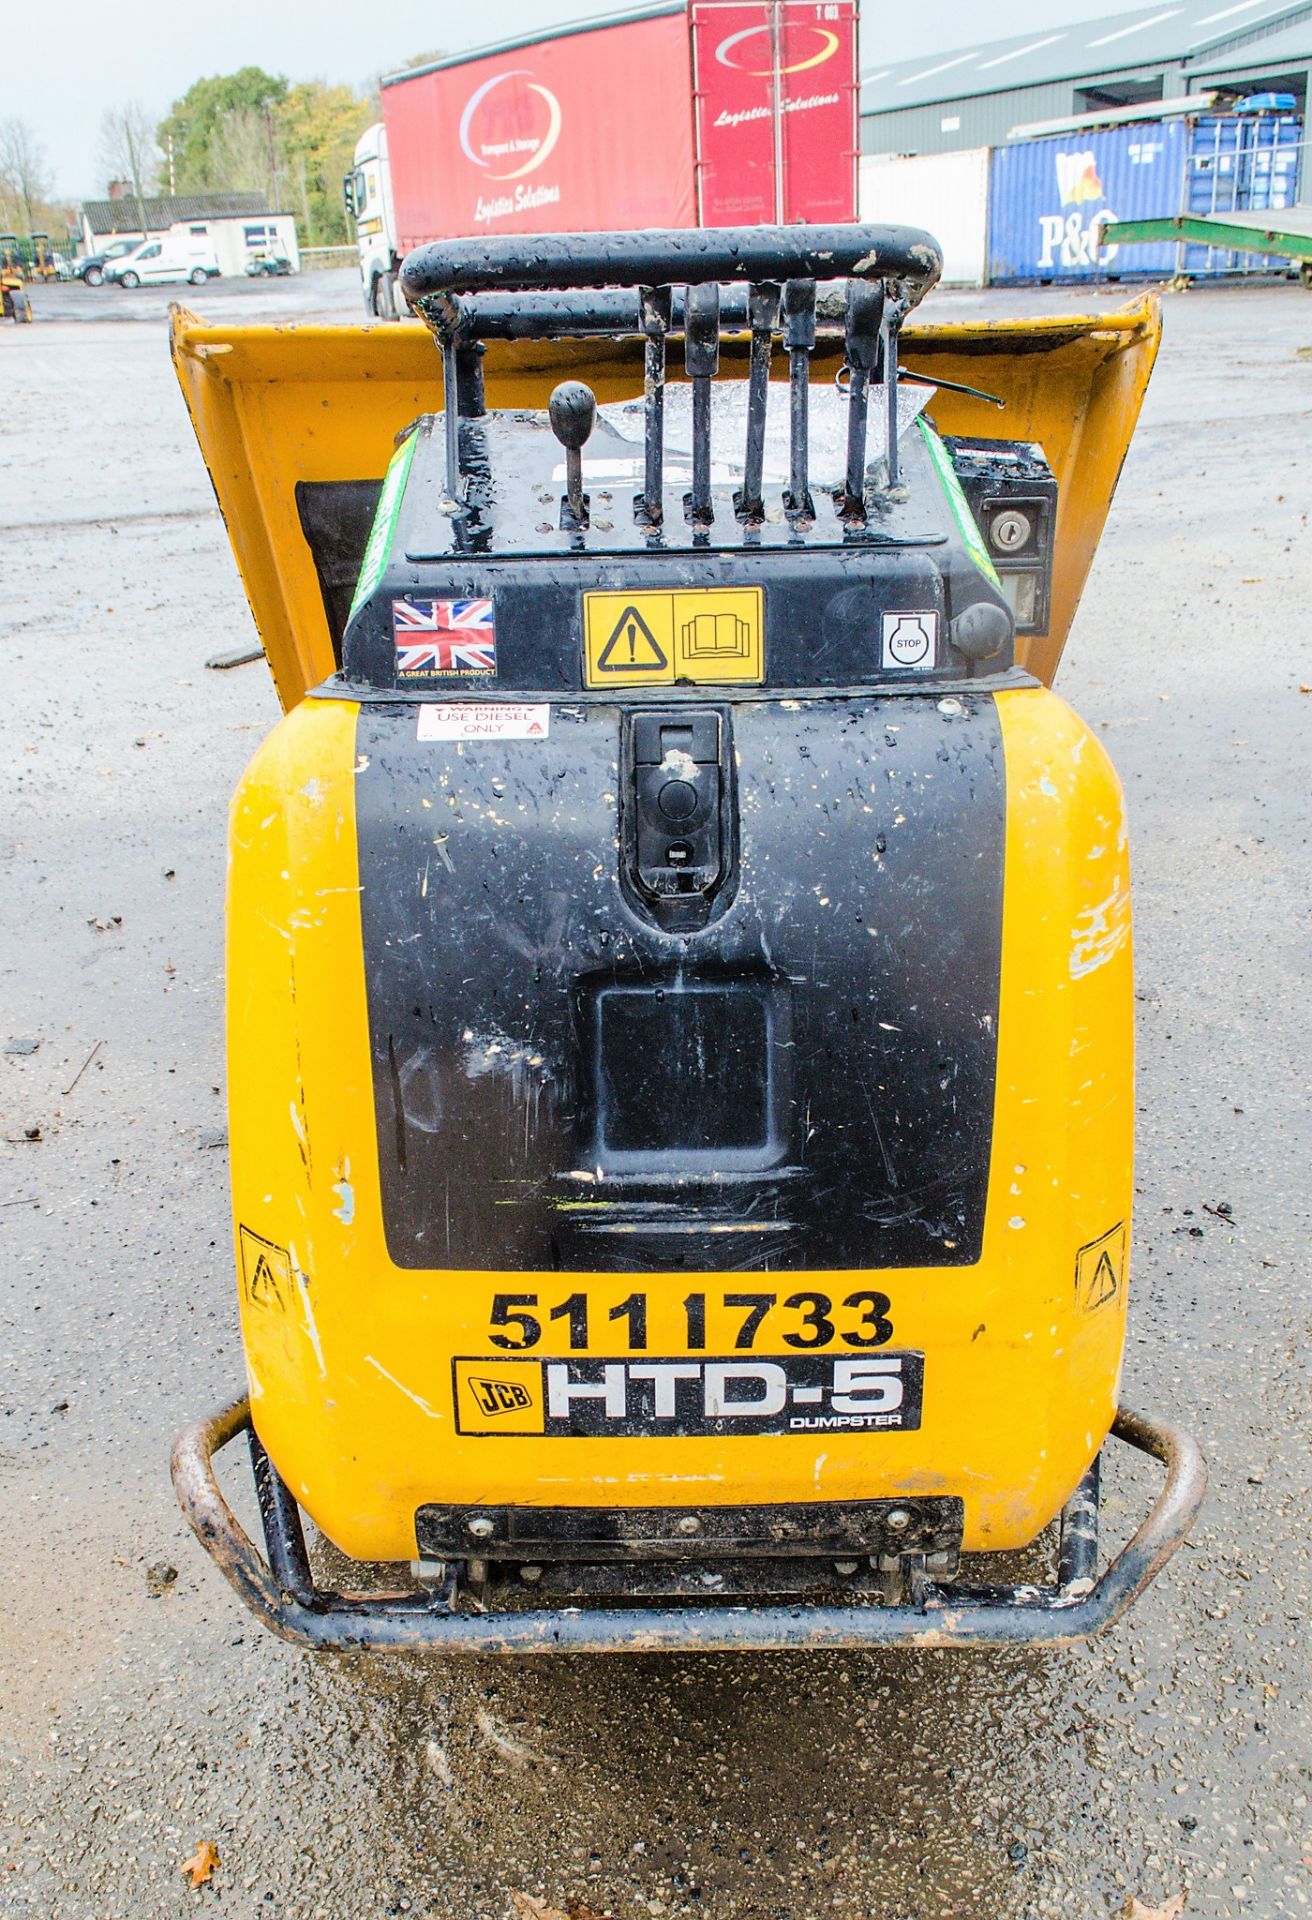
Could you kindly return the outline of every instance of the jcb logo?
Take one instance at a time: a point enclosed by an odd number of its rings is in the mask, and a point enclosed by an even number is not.
[[[532,1397],[523,1386],[512,1382],[490,1378],[470,1377],[468,1385],[478,1406],[485,1415],[494,1416],[528,1409],[532,1404]]]
[[[541,1434],[544,1429],[544,1405],[541,1363],[508,1363],[487,1357],[476,1359],[456,1359],[453,1364],[457,1431],[470,1434]]]

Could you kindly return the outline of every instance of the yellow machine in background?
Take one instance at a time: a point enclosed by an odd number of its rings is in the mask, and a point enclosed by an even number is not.
[[[17,324],[26,324],[32,321],[32,307],[21,268],[18,264],[7,261],[0,265],[0,306],[4,318],[11,319]]]
[[[176,314],[173,353],[287,716],[252,761],[233,805],[228,957],[230,1118],[236,1254],[250,1395],[181,1437],[174,1472],[185,1509],[239,1592],[274,1629],[306,1644],[502,1649],[1070,1641],[1116,1618],[1170,1553],[1202,1498],[1202,1461],[1187,1438],[1118,1408],[1132,1217],[1133,1027],[1128,856],[1118,781],[1095,737],[1049,690],[1153,363],[1160,324],[1151,301],[1107,316],[960,328],[901,325],[939,268],[929,237],[896,229],[761,230],[715,235],[564,236],[537,244],[451,243],[412,257],[403,282],[438,340],[417,329],[213,329]],[[1158,1508],[1097,1579],[1098,1461],[1109,1431],[1169,1466]],[[268,1565],[218,1492],[210,1455],[249,1426]],[[315,1585],[302,1514],[346,1556],[404,1572],[403,1591],[349,1596]],[[1061,1515],[1052,1585],[972,1586],[969,1556],[1027,1547]]]

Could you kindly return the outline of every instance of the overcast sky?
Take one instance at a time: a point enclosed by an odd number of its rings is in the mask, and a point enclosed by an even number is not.
[[[196,78],[254,64],[295,79],[317,78],[361,86],[420,52],[456,50],[617,9],[622,0],[488,0],[482,7],[465,0],[388,0],[378,11],[355,0],[228,0],[219,5],[180,8],[163,0],[62,0],[20,0],[22,86],[0,102],[0,117],[15,112],[33,125],[55,170],[59,195],[76,200],[103,192],[96,156],[99,119],[106,106],[137,98],[159,118]],[[987,26],[979,5],[962,0],[863,0],[862,67],[1089,18],[1141,4],[1143,0],[1009,0]]]

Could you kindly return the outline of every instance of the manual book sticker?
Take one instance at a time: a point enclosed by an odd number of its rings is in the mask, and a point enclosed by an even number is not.
[[[439,704],[424,703],[419,709],[417,735],[419,741],[456,741],[486,739],[545,739],[549,733],[550,707],[545,704],[476,704],[469,701]]]
[[[590,592],[583,593],[584,681],[589,688],[677,684],[761,684],[764,679],[764,597],[762,588],[704,588],[667,592],[642,589],[632,593]]]

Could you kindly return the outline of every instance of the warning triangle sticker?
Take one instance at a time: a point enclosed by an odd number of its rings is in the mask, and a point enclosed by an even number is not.
[[[263,1304],[271,1304],[280,1303],[280,1290],[278,1280],[267,1257],[261,1252],[250,1281],[250,1294],[252,1299]]]
[[[1113,1297],[1118,1288],[1118,1277],[1109,1252],[1103,1249],[1087,1290],[1086,1308],[1091,1311]]]
[[[630,603],[621,614],[596,663],[596,672],[662,672],[669,664],[665,653],[638,609]]]

